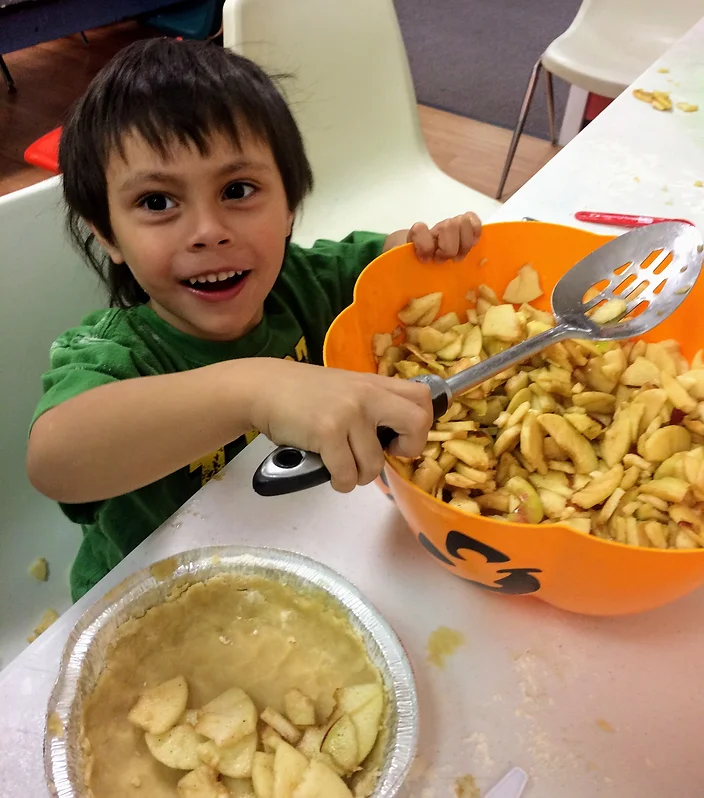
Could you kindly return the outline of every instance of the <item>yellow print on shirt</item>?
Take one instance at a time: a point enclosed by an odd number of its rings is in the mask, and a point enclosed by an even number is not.
[[[189,473],[192,473],[200,469],[201,482],[201,486],[203,486],[212,479],[223,469],[226,464],[226,456],[224,447],[203,457],[189,465]],[[287,355],[284,359],[300,362],[308,362],[308,353],[307,344],[305,337],[301,337],[294,350],[295,358],[291,355]],[[245,446],[248,445],[260,434],[258,430],[254,429],[248,432],[244,435],[245,441]]]
[[[201,486],[205,485],[211,479],[223,468],[226,462],[224,447],[209,454],[190,464],[189,469],[189,474],[200,469],[201,481]]]

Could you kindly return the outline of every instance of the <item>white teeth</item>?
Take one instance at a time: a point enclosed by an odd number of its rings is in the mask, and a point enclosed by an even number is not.
[[[211,273],[195,277],[187,278],[191,285],[207,283],[211,283],[228,280],[236,275],[241,276],[244,271],[236,271],[233,270],[229,271],[224,271],[216,273]]]

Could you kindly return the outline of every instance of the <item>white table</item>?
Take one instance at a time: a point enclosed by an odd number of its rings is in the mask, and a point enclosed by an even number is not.
[[[324,486],[292,498],[260,499],[249,488],[252,471],[268,451],[268,443],[260,438],[225,470],[223,480],[213,481],[0,674],[0,792],[8,798],[46,797],[42,765],[43,712],[56,674],[61,649],[72,625],[91,602],[135,570],[172,553],[198,546],[232,542],[288,548],[319,559],[348,577],[377,605],[405,643],[416,672],[421,712],[420,755],[403,793],[406,798],[443,798],[453,795],[456,777],[472,773],[483,791],[515,763],[530,772],[529,798],[701,798],[704,794],[704,758],[701,741],[704,724],[704,590],[663,609],[631,618],[595,619],[568,615],[532,599],[511,599],[482,592],[443,572],[414,542],[391,502],[371,486],[340,497]],[[704,40],[703,22],[636,83],[646,88],[668,87],[667,79],[679,82],[672,95],[703,106],[699,114],[662,114],[624,94],[504,206],[496,218],[504,220],[526,216],[572,224],[571,213],[582,208],[688,217],[704,228],[704,190],[693,185],[704,176],[704,83],[699,62]],[[461,631],[466,642],[441,670],[427,662],[426,645],[430,632],[442,625]],[[669,75],[657,73],[657,66],[670,67]]]

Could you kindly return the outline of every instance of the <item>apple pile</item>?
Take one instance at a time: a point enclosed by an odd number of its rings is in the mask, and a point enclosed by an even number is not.
[[[388,458],[395,469],[422,490],[460,510],[524,523],[564,523],[583,533],[634,546],[685,549],[704,548],[704,357],[701,349],[689,365],[675,340],[650,343],[640,340],[604,342],[569,340],[554,344],[521,365],[512,367],[457,397],[430,432],[421,458]],[[440,316],[441,292],[413,299],[397,314],[402,324],[392,333],[376,334],[372,344],[379,374],[406,379],[432,372],[446,378],[554,326],[554,316],[529,304],[543,294],[538,275],[531,266],[523,266],[500,298],[486,284],[467,294],[466,322],[453,312]],[[624,318],[626,303],[616,298],[600,305],[591,314],[595,323],[617,323]]]
[[[142,692],[128,716],[129,721],[144,731],[145,744],[154,758],[168,767],[189,772],[180,779],[177,787],[179,798],[352,798],[352,793],[345,780],[358,770],[373,748],[382,724],[384,693],[381,684],[373,683],[338,688],[335,692],[335,707],[329,718],[317,725],[315,703],[298,689],[289,690],[284,697],[284,715],[268,706],[259,714],[251,698],[240,688],[232,687],[199,709],[188,709],[188,684],[182,675]]]

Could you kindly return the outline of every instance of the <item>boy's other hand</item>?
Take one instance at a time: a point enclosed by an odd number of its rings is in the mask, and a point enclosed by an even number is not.
[[[384,454],[377,437],[377,428],[384,425],[393,429],[399,434],[389,448],[391,454],[409,457],[419,456],[426,444],[427,434],[433,421],[430,393],[426,385],[397,379],[278,360],[266,360],[267,368],[262,370],[262,389],[252,418],[254,425],[274,443],[294,446],[319,453],[331,474],[332,487],[341,492],[349,492],[357,485],[367,484],[378,477],[384,465]]]
[[[384,251],[405,243],[413,243],[417,257],[424,262],[434,261],[443,262],[452,259],[459,261],[465,257],[480,237],[482,226],[478,216],[471,211],[439,222],[430,229],[424,222],[417,222],[408,230],[398,231],[388,236],[384,247]]]

